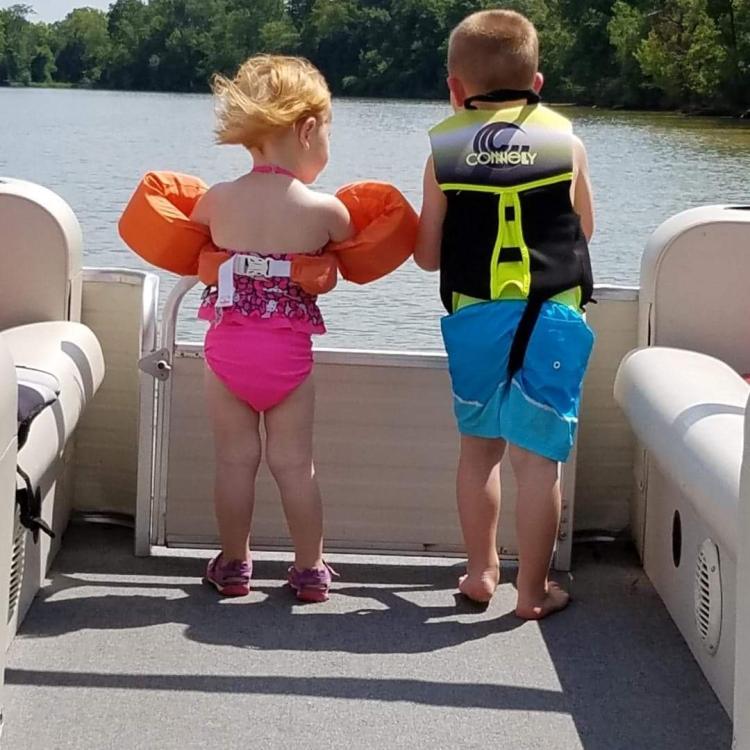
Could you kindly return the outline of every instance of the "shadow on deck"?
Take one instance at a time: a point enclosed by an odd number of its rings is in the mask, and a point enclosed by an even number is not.
[[[329,603],[299,606],[283,583],[287,566],[277,554],[256,561],[256,588],[247,598],[222,602],[200,579],[206,558],[182,556],[135,559],[130,532],[119,528],[73,526],[54,570],[52,583],[40,594],[10,652],[6,701],[6,748],[193,748],[215,746],[265,748],[406,748],[479,747],[608,750],[719,750],[731,746],[731,725],[632,553],[619,546],[576,548],[573,606],[543,624],[523,623],[513,616],[512,569],[489,609],[475,609],[453,593],[460,565],[445,558],[426,565],[404,558],[347,558],[337,567],[342,576]]]

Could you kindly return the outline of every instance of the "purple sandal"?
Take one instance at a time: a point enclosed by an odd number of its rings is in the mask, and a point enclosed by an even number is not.
[[[205,581],[214,586],[222,596],[233,597],[246,596],[249,592],[252,573],[252,562],[248,560],[231,560],[225,563],[221,562],[222,554],[220,554],[208,563],[205,577]]]
[[[324,562],[324,568],[305,569],[300,571],[293,565],[288,568],[288,583],[295,592],[298,600],[308,602],[323,602],[328,600],[332,576],[339,576],[333,568]]]

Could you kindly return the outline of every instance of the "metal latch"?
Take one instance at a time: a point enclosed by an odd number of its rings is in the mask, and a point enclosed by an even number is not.
[[[162,349],[154,351],[140,359],[138,363],[139,369],[144,372],[161,381],[165,381],[169,378],[172,368],[170,360],[170,353],[168,349],[162,347]]]

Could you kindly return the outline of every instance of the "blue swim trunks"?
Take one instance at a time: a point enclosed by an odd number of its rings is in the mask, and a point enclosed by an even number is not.
[[[544,304],[529,341],[523,365],[510,380],[508,376],[508,360],[513,338],[525,306],[526,301],[498,301],[473,304],[443,318],[441,323],[453,388],[454,410],[461,434],[487,438],[500,438],[529,451],[556,461],[566,461],[573,445],[577,426],[581,387],[595,338],[583,316],[564,303],[549,301]]]

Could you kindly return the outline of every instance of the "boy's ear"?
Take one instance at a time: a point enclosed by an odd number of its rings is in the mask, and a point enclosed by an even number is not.
[[[298,127],[298,137],[301,144],[305,149],[309,149],[312,136],[314,131],[318,124],[316,117],[310,116],[300,121]]]
[[[447,79],[447,83],[450,93],[451,105],[456,109],[462,109],[467,96],[466,89],[461,80],[454,76],[449,76]]]
[[[544,83],[544,75],[540,72],[536,72],[534,80],[532,87],[533,91],[538,94],[540,93],[543,87]]]

